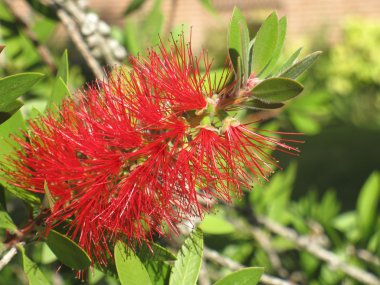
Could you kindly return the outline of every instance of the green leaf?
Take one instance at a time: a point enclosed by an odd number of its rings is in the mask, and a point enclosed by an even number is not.
[[[249,267],[251,268],[247,268],[241,269],[228,275],[215,283],[214,285],[253,285],[258,284],[259,281],[261,277],[264,272],[264,268],[260,267]]]
[[[5,189],[3,186],[3,185],[0,184],[0,206],[4,209],[6,209],[6,204]]]
[[[0,142],[1,146],[0,151],[0,161],[1,163],[4,159],[3,155],[7,155],[12,152],[13,148],[18,146],[19,145],[12,140],[8,139],[10,135],[21,135],[21,130],[26,130],[26,127],[25,122],[22,115],[20,111],[17,112],[8,120],[4,123],[0,125]]]
[[[269,103],[280,103],[288,100],[300,94],[303,90],[303,86],[299,83],[293,80],[286,78],[270,78],[261,82],[252,89],[250,93],[256,98]]]
[[[235,228],[234,227],[230,222],[226,221],[223,217],[209,214],[210,215],[207,215],[199,226],[199,227],[203,232],[207,234],[218,235],[226,235],[235,232]]]
[[[43,241],[41,248],[40,247],[41,257],[41,261],[39,261],[43,264],[49,264],[57,260],[57,259],[56,255],[52,252],[48,245],[44,242]]]
[[[136,55],[143,49],[141,41],[137,41],[139,34],[139,30],[138,26],[135,21],[133,21],[127,18],[125,21],[123,29],[123,33],[125,37],[124,41],[127,49],[130,54],[132,54]]]
[[[176,260],[176,256],[170,251],[156,243],[149,243],[149,245],[145,243],[143,243],[138,249],[136,253],[143,262],[146,261],[171,261]]]
[[[21,135],[21,130],[26,130],[25,122],[20,111],[19,111],[7,121],[0,125],[0,163],[6,163],[8,159],[7,156],[16,154],[12,151],[19,148],[19,145],[13,140],[8,139],[11,134],[17,136]],[[9,185],[4,184],[6,190],[11,193],[16,197],[21,199],[32,205],[36,205],[40,204],[40,200],[36,195],[29,191]],[[1,176],[5,174],[0,171],[0,181],[3,180]],[[11,168],[9,165],[9,171]]]
[[[152,283],[149,277],[149,275],[146,269],[138,257],[134,254],[132,250],[127,248],[127,247],[122,241],[118,241],[115,246],[114,254],[116,266],[119,278],[122,285],[139,285],[144,284],[148,285]]]
[[[50,209],[52,209],[54,206],[55,202],[48,187],[46,180],[44,182],[44,187],[45,195],[43,201],[44,206]]]
[[[349,212],[346,212],[340,215],[333,219],[332,224],[332,226],[341,231],[345,233],[346,233],[355,228],[356,224],[357,217],[355,212],[353,211]]]
[[[57,78],[61,77],[65,84],[68,84],[69,76],[69,71],[68,56],[68,52],[66,48],[64,52],[61,57],[57,72]]]
[[[61,262],[67,266],[77,270],[87,269],[91,263],[91,259],[87,254],[80,246],[70,239],[64,235],[54,230],[51,230],[48,235],[46,242],[50,248]]]
[[[167,285],[169,281],[170,276],[171,266],[164,262],[150,261],[145,261],[144,264],[147,271],[153,284],[156,285]]]
[[[42,272],[38,267],[36,263],[33,262],[30,258],[26,256],[25,251],[20,245],[19,250],[21,251],[22,255],[23,265],[23,269],[26,274],[28,281],[29,281],[29,285],[45,285],[50,284]]]
[[[239,9],[235,7],[233,11],[232,17],[230,23],[228,34],[229,55],[237,78],[240,79],[239,74],[243,77],[243,83],[246,82],[249,76],[248,56],[249,52],[249,33],[246,21]]]
[[[286,70],[295,63],[295,62],[298,58],[302,49],[303,48],[298,48],[288,59],[281,67],[279,73],[281,73]]]
[[[243,103],[244,104],[240,104],[245,107],[243,108],[254,109],[265,109],[263,110],[270,109],[277,109],[282,107],[285,105],[282,103],[268,103],[261,101],[257,99],[253,99]]]
[[[18,100],[15,100],[9,104],[3,107],[3,108],[0,112],[0,124],[4,123],[6,121],[16,113],[24,104]]]
[[[181,248],[173,267],[169,282],[169,285],[195,285],[197,281],[201,266],[202,261],[203,249],[203,233],[199,230],[197,230],[185,240]]]
[[[164,15],[162,9],[162,0],[155,0],[148,14],[145,18],[142,24],[142,31],[137,33],[137,40],[141,40],[141,35],[144,35],[144,39],[149,42],[148,44],[153,46],[159,44],[160,39],[159,35],[162,29],[164,21]],[[146,45],[147,43],[142,43]]]
[[[1,207],[0,208],[0,228],[2,229],[13,230],[17,230],[17,228],[15,224],[13,222],[11,218],[5,210]]]
[[[9,105],[13,103],[16,99],[30,90],[32,86],[38,82],[44,75],[40,73],[22,73],[6,77],[0,79],[0,113],[7,109]]]
[[[71,96],[70,92],[68,88],[68,78],[69,74],[68,59],[68,55],[67,50],[65,50],[60,61],[58,68],[56,79],[55,79],[51,94],[49,98],[48,102],[46,106],[46,110],[50,109],[54,106],[59,106],[65,97],[70,96]]]
[[[9,185],[4,185],[6,190],[12,194],[14,196],[26,202],[31,205],[40,205],[41,202],[37,195],[29,191],[21,188],[17,188],[13,186]]]
[[[317,51],[307,56],[290,67],[287,70],[280,74],[280,77],[284,77],[288,78],[295,79],[310,67],[318,58],[321,54],[322,53],[321,51]]]
[[[358,225],[360,232],[361,237],[365,239],[369,238],[370,234],[374,231],[378,217],[378,208],[380,197],[380,172],[373,172],[370,176],[365,183],[362,188],[359,195],[357,205],[357,219]]]
[[[272,57],[269,63],[269,64],[265,70],[261,75],[263,77],[270,73],[276,64],[282,52],[285,40],[287,27],[287,21],[286,17],[284,17],[279,20],[278,25],[278,36],[276,46],[273,52]]]
[[[144,4],[145,0],[132,0],[130,4],[128,6],[124,13],[125,16],[129,14],[130,14],[138,9]]]
[[[261,72],[265,69],[272,58],[277,45],[278,35],[278,18],[276,12],[273,12],[264,22],[257,33],[255,42],[253,47],[253,51],[252,70],[256,75],[260,75]]]

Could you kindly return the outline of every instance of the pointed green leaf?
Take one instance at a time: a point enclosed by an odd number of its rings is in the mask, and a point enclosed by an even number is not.
[[[321,54],[322,53],[321,51],[317,51],[307,56],[290,67],[279,76],[282,77],[294,79],[295,79],[310,67],[318,58]]]
[[[287,21],[286,17],[284,17],[279,20],[278,27],[278,36],[276,46],[273,52],[273,54],[268,66],[262,74],[261,76],[264,77],[268,74],[272,72],[272,70],[276,64],[282,52],[285,40],[287,27]]]
[[[357,216],[354,210],[349,212],[346,212],[341,214],[334,218],[331,224],[332,224],[332,226],[341,231],[345,233],[349,232],[350,231],[354,228],[356,227],[357,220]]]
[[[150,281],[149,275],[146,269],[138,257],[134,253],[131,249],[128,249],[126,245],[122,241],[118,241],[115,246],[114,254],[116,266],[119,278],[122,285],[139,285],[144,284],[148,285],[152,284],[151,279]]]
[[[33,85],[37,83],[44,75],[40,73],[22,73],[6,77],[0,79],[0,112],[3,111],[19,97],[29,91]]]
[[[263,101],[270,103],[280,103],[288,100],[300,94],[303,90],[303,86],[299,83],[293,80],[286,78],[270,78],[263,81],[257,85],[251,90],[251,94],[255,97]]]
[[[249,33],[246,21],[239,9],[235,7],[233,11],[232,17],[230,23],[228,34],[229,55],[236,75],[239,74],[243,77],[243,82],[245,82],[249,76],[248,58],[249,50]]]
[[[2,110],[0,110],[0,124],[4,123],[6,121],[16,113],[24,104],[18,100],[16,100],[12,102],[5,106],[4,106]]]
[[[11,218],[5,210],[0,205],[0,228],[3,229],[12,230],[16,230],[17,228],[15,224],[13,222]]]
[[[51,194],[46,181],[45,179],[44,183],[44,187],[45,195],[43,201],[44,206],[50,209],[52,209],[54,206],[55,202]]]
[[[207,215],[199,226],[200,229],[206,234],[219,235],[223,235],[230,234],[236,231],[233,225],[222,217],[222,216],[213,215],[209,214],[211,215]]]
[[[365,183],[361,189],[357,204],[357,218],[358,226],[360,230],[360,235],[365,239],[369,237],[369,236],[374,230],[379,214],[380,187],[380,172],[373,172],[370,176]]]
[[[77,244],[66,236],[52,229],[48,234],[46,242],[49,247],[61,262],[67,266],[77,270],[87,269],[91,263],[91,259],[83,249]]]
[[[247,268],[241,269],[228,275],[215,283],[214,285],[253,285],[258,284],[259,281],[261,277],[264,272],[264,268],[260,267],[249,267],[251,268]]]
[[[203,249],[203,235],[200,230],[196,230],[191,236],[187,238],[181,248],[173,267],[169,282],[169,285],[195,285],[197,281],[201,266],[202,261]]]
[[[250,40],[248,50],[248,60],[249,74],[251,75],[253,72],[252,68],[253,56],[253,48],[256,38],[252,38],[254,39]]]
[[[68,88],[68,78],[69,74],[68,59],[68,55],[67,50],[65,50],[60,61],[60,63],[58,67],[57,75],[55,80],[50,97],[46,106],[46,110],[50,109],[54,106],[59,106],[64,98],[68,96],[71,96],[70,92]]]
[[[33,262],[30,258],[26,256],[25,251],[20,245],[19,250],[21,251],[22,255],[23,265],[23,269],[26,274],[27,278],[29,282],[29,285],[47,285],[51,283],[46,279],[46,278],[42,272],[38,267],[36,263]]]
[[[245,102],[242,104],[241,105],[246,108],[251,109],[261,109],[265,110],[268,109],[277,109],[282,107],[285,105],[282,103],[268,103],[261,101],[257,99],[253,99]]]
[[[138,9],[144,4],[145,0],[132,0],[128,6],[127,7],[127,8],[124,13],[125,16],[132,13]]]
[[[302,49],[303,48],[300,48],[296,50],[288,59],[281,67],[276,70],[275,74],[280,74],[286,70],[295,63],[298,58],[300,53]]]
[[[61,77],[64,83],[67,84],[68,84],[69,76],[69,71],[68,56],[68,52],[66,48],[65,50],[60,60],[60,61],[57,72],[57,78]]]
[[[253,47],[253,51],[252,70],[256,75],[260,75],[261,72],[265,69],[272,58],[277,45],[278,35],[278,19],[277,15],[274,11],[264,22],[257,33],[255,42]]]

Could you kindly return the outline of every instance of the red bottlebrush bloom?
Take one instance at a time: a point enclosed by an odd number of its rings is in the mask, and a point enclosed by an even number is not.
[[[195,58],[182,35],[177,43],[173,40],[168,51],[162,44],[158,51],[152,50],[146,59],[131,58],[132,70],[128,73],[119,72],[108,77],[108,82],[99,82],[73,99],[65,99],[58,113],[53,112],[30,122],[30,128],[25,137],[17,139],[21,147],[10,163],[10,167],[6,170],[9,184],[34,192],[45,193],[46,185],[55,203],[46,222],[49,229],[65,221],[68,234],[73,238],[78,239],[79,243],[93,258],[101,263],[106,264],[105,253],[111,255],[108,244],[115,239],[122,239],[131,243],[148,241],[168,230],[176,231],[178,224],[192,216],[201,217],[209,207],[207,203],[208,199],[220,199],[230,201],[232,195],[240,195],[242,187],[250,187],[253,178],[262,177],[266,179],[276,164],[274,160],[267,152],[279,148],[285,151],[296,151],[296,149],[285,145],[281,139],[265,136],[234,119],[228,118],[223,120],[218,117],[218,94],[226,95],[232,89],[230,85],[220,90],[221,83],[212,84],[210,66],[206,56]],[[205,203],[199,201],[204,198]]]

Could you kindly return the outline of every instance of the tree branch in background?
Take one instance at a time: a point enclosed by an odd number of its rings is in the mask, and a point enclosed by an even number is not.
[[[42,61],[47,65],[53,74],[55,74],[57,69],[52,56],[49,49],[37,39],[37,37],[33,31],[31,25],[29,18],[25,14],[19,7],[20,3],[26,7],[31,9],[30,5],[26,2],[22,0],[18,1],[10,0],[4,0],[4,2],[7,6],[15,18],[16,22],[22,26],[25,33],[35,47],[40,56]]]
[[[270,239],[264,231],[258,227],[256,227],[252,226],[250,230],[253,237],[261,247],[267,254],[269,258],[271,264],[274,270],[283,278],[287,278],[289,277],[289,273],[282,265],[281,260],[277,252],[272,246]]]
[[[92,12],[85,12],[84,9],[85,5],[82,5],[78,2],[70,0],[39,0],[43,3],[56,10],[57,15],[68,31],[69,35],[78,49],[97,78],[104,79],[104,74],[102,65],[110,65],[108,66],[120,65],[127,55],[125,48],[120,45],[116,40],[111,37],[111,30],[110,26],[99,18],[97,14]]]
[[[199,276],[198,281],[199,285],[211,285],[211,283],[209,275],[208,270],[205,263],[203,261]]]
[[[0,271],[10,262],[17,253],[17,245],[15,245],[11,247],[7,252],[0,260]],[[24,245],[23,241],[22,243],[19,243],[19,245]]]
[[[374,265],[380,267],[380,258],[376,256],[370,252],[362,249],[356,249],[355,247],[351,246],[347,248],[347,253],[350,255],[355,255],[357,258],[362,260],[366,262]]]
[[[306,238],[298,235],[298,233],[292,229],[283,226],[265,217],[257,217],[257,222],[270,231],[286,239],[295,243],[298,247],[307,251],[311,254],[320,259],[326,262],[331,267],[336,270],[340,270],[349,276],[365,284],[372,285],[380,285],[380,280],[376,276],[357,267],[348,264],[343,261],[335,254],[327,250],[311,240],[310,238]]]
[[[214,250],[204,247],[204,258],[214,262],[220,265],[228,268],[234,271],[245,268],[246,267],[222,255],[218,252]],[[274,285],[295,285],[295,283],[288,281],[275,277],[265,274],[263,274],[260,280],[261,284]]]
[[[63,24],[66,28],[71,38],[81,54],[94,74],[98,79],[104,79],[105,75],[99,63],[93,55],[92,55],[90,50],[83,39],[82,36],[75,23],[67,13],[63,9],[58,9],[57,14]]]

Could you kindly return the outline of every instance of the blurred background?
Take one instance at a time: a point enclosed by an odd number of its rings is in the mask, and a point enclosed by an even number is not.
[[[270,241],[269,251],[254,234],[239,230],[237,222],[250,223],[245,215],[247,208],[284,226],[294,229],[301,235],[313,236],[317,243],[338,255],[343,260],[375,275],[380,276],[380,173],[380,0],[258,0],[254,1],[206,0],[135,0],[131,1],[111,0],[74,1],[87,13],[97,16],[110,27],[107,36],[118,42],[128,55],[144,55],[149,47],[156,46],[160,38],[164,41],[172,34],[191,31],[191,40],[195,54],[205,49],[213,60],[215,69],[223,67],[227,54],[226,41],[228,23],[234,6],[238,6],[246,17],[252,37],[269,14],[275,10],[279,16],[287,16],[288,26],[284,55],[284,59],[302,46],[301,57],[315,50],[322,50],[323,54],[312,69],[302,76],[301,82],[306,86],[303,94],[289,103],[275,116],[261,122],[262,128],[304,133],[305,143],[300,146],[301,154],[297,158],[276,153],[284,170],[277,171],[270,183],[255,187],[235,208],[221,206],[217,211],[216,221],[205,223],[206,245],[246,266],[266,266],[266,272],[303,284],[366,284],[351,277],[293,243],[263,227],[264,237]],[[0,57],[0,75],[5,76],[20,72],[35,71],[44,73],[48,76],[25,96],[24,117],[32,117],[34,109],[43,110],[55,79],[55,66],[64,50],[68,49],[70,67],[69,88],[73,92],[95,77],[67,28],[47,1],[0,0],[0,44],[7,45]],[[14,280],[24,285],[26,280],[17,276],[17,260],[13,265],[0,272],[0,280]],[[103,66],[122,62],[128,64],[128,59],[122,54],[112,62],[98,54],[98,60]],[[90,280],[90,284],[113,284],[112,278],[100,274]],[[64,268],[56,284],[72,284],[76,282]],[[49,66],[40,51],[41,45],[49,50],[53,63]],[[54,260],[35,254],[34,258],[42,264],[51,264]],[[208,271],[212,279],[221,271],[210,262]],[[46,265],[45,271],[52,276],[57,274]],[[16,221],[21,213],[14,210],[14,217]],[[277,264],[270,253],[277,255]],[[83,26],[78,25],[84,35]]]

